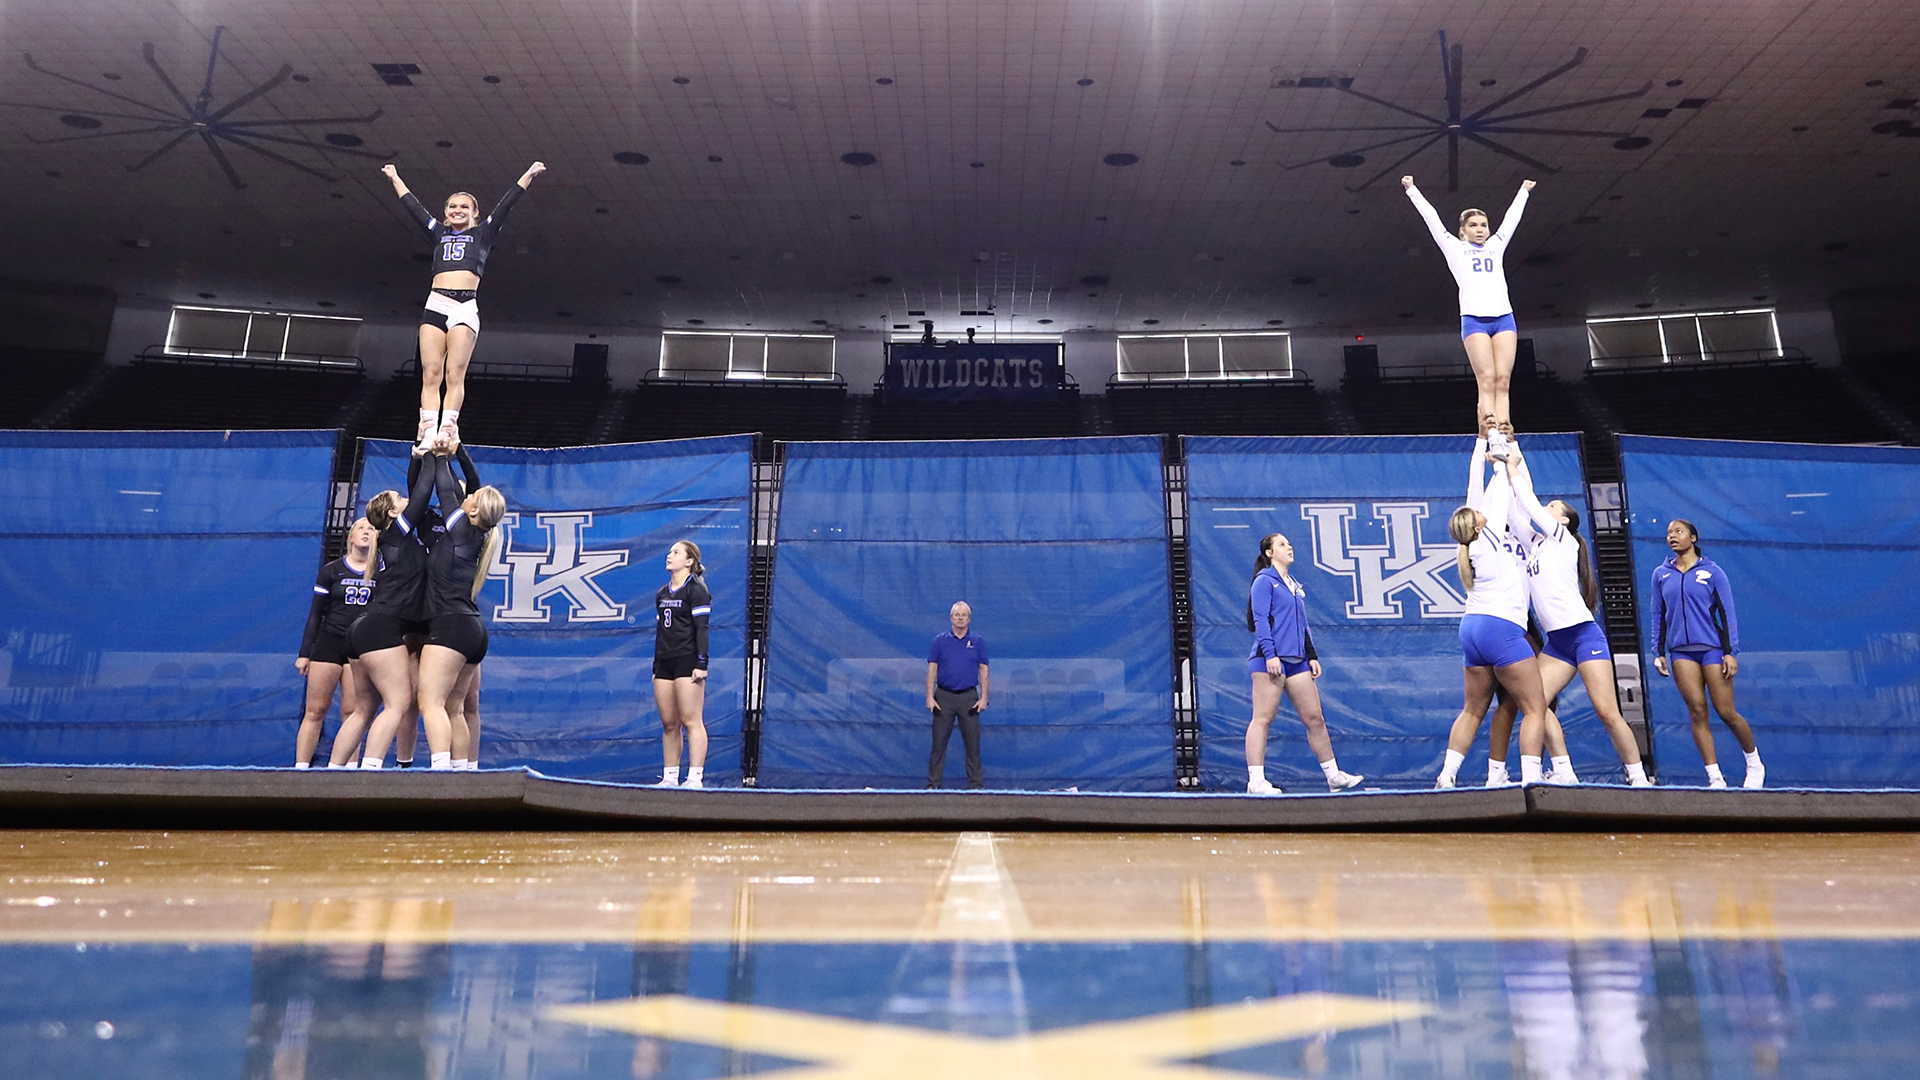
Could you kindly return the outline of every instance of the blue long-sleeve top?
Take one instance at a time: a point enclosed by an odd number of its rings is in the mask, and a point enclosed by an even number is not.
[[[1277,570],[1268,565],[1255,576],[1250,589],[1250,600],[1254,623],[1255,641],[1249,659],[1269,659],[1277,657],[1292,662],[1317,659],[1307,621],[1304,591],[1296,584],[1285,582]]]
[[[1730,579],[1721,567],[1702,555],[1690,569],[1680,570],[1675,555],[1653,571],[1653,623],[1659,645],[1657,655],[1665,655],[1676,649],[1715,648],[1736,656],[1740,649],[1737,619]]]

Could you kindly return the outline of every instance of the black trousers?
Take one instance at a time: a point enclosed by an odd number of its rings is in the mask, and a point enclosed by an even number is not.
[[[984,786],[980,746],[980,723],[978,713],[974,707],[979,699],[979,689],[975,687],[957,692],[936,688],[934,696],[936,704],[932,719],[932,746],[929,763],[928,787],[940,787],[943,775],[945,758],[955,721],[959,724],[965,750],[968,788],[980,788]]]

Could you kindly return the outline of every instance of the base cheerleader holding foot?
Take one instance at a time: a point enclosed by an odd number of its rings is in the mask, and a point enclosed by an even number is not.
[[[431,458],[434,486],[445,520],[446,533],[429,553],[427,586],[428,638],[421,652],[418,694],[422,719],[436,769],[444,757],[449,767],[472,768],[471,732],[463,718],[464,706],[488,649],[488,635],[476,602],[501,542],[499,524],[507,508],[503,495],[493,486],[480,486],[469,494],[454,477],[449,463],[452,447],[443,441]]]
[[[1704,762],[1711,789],[1728,786],[1719,765],[1708,713],[1708,700],[1744,752],[1746,770],[1742,786],[1751,790],[1764,787],[1765,771],[1750,726],[1736,708],[1733,681],[1738,672],[1739,634],[1731,584],[1725,570],[1702,554],[1695,525],[1683,519],[1673,519],[1667,531],[1668,546],[1675,554],[1652,573],[1654,600],[1653,620],[1658,646],[1653,664],[1662,677],[1671,675],[1688,709],[1693,738]]]
[[[1286,535],[1275,533],[1262,538],[1250,589],[1247,624],[1256,637],[1248,662],[1251,681],[1252,714],[1245,741],[1249,794],[1278,794],[1281,790],[1266,779],[1264,766],[1269,732],[1283,695],[1291,700],[1305,728],[1307,741],[1320,765],[1330,791],[1341,792],[1358,786],[1365,778],[1339,769],[1327,730],[1316,683],[1322,672],[1307,624],[1304,591],[1289,574],[1295,551]]]
[[[437,437],[458,444],[458,417],[466,396],[464,382],[479,330],[477,293],[490,251],[511,209],[546,165],[535,161],[509,189],[485,218],[478,218],[477,199],[468,192],[455,192],[443,207],[443,219],[436,219],[409,190],[391,163],[381,168],[404,207],[433,243],[431,290],[422,313],[418,332],[422,382],[417,449],[426,453]]]
[[[1456,560],[1468,597],[1459,632],[1463,653],[1464,704],[1449,741],[1436,788],[1453,788],[1467,747],[1456,742],[1462,721],[1470,716],[1475,727],[1489,706],[1497,683],[1515,699],[1521,713],[1520,738],[1523,783],[1541,782],[1546,704],[1536,658],[1525,637],[1528,602],[1525,565],[1517,545],[1506,533],[1511,508],[1509,464],[1496,461],[1492,482],[1483,480],[1490,458],[1486,437],[1476,439],[1465,505],[1456,511],[1449,522],[1449,533],[1460,546]]]

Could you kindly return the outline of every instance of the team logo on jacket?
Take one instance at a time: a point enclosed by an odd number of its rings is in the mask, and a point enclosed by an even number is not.
[[[506,539],[489,570],[489,576],[506,581],[506,603],[494,607],[493,620],[497,623],[550,623],[552,601],[558,594],[569,606],[566,623],[620,622],[626,618],[626,604],[614,602],[593,579],[600,574],[627,565],[630,553],[626,549],[594,551],[585,549],[584,532],[594,524],[592,511],[539,513],[535,515],[536,526],[548,534],[545,551],[514,550],[512,534],[522,515],[510,512],[501,518]]]
[[[1361,620],[1403,619],[1408,595],[1418,600],[1420,619],[1458,618],[1465,610],[1465,601],[1453,581],[1457,546],[1449,536],[1430,541],[1423,536],[1423,524],[1431,513],[1427,502],[1375,502],[1370,505],[1371,516],[1380,524],[1386,542],[1378,544],[1356,544],[1351,540],[1352,524],[1359,512],[1357,503],[1303,503],[1300,514],[1310,523],[1314,565],[1327,572],[1350,580],[1354,598],[1344,606],[1347,618]]]

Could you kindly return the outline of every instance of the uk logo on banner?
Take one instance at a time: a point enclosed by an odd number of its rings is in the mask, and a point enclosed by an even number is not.
[[[1350,502],[1302,503],[1301,515],[1310,525],[1314,564],[1324,571],[1349,579],[1353,599],[1344,606],[1347,618],[1358,620],[1403,620],[1408,593],[1417,599],[1420,619],[1458,619],[1465,611],[1465,599],[1454,582],[1457,543],[1444,534],[1436,541],[1423,535],[1431,506],[1425,501],[1372,502],[1368,508],[1386,536],[1383,544],[1353,544],[1350,527],[1359,514],[1359,504]]]
[[[559,596],[570,605],[565,621],[570,624],[624,621],[627,605],[615,602],[593,579],[607,571],[626,566],[631,555],[627,549],[587,551],[583,534],[593,525],[593,512],[542,512],[535,515],[536,526],[547,533],[547,547],[540,551],[515,551],[511,541],[513,530],[520,520],[519,513],[504,514],[502,524],[507,538],[489,569],[489,577],[505,580],[506,602],[494,608],[493,620],[498,623],[550,623],[552,598]]]

